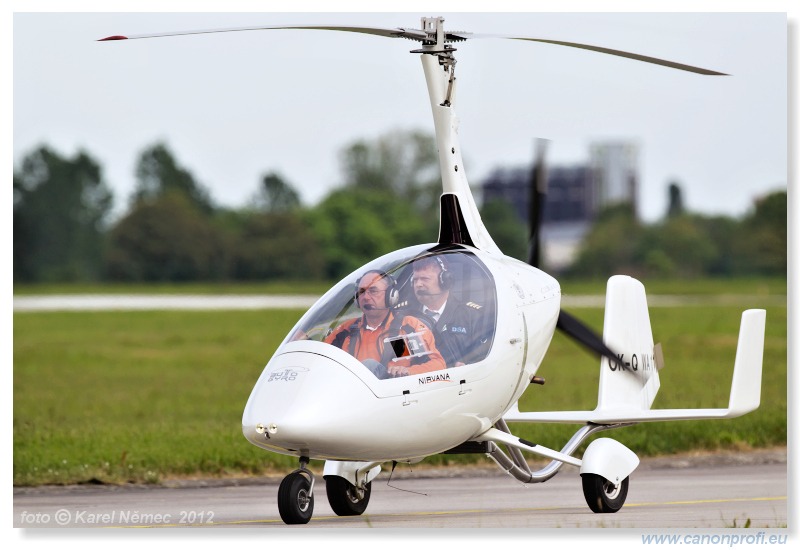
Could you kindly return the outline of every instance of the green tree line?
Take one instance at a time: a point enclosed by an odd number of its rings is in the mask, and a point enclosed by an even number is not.
[[[13,276],[17,283],[89,281],[161,282],[274,280],[281,279],[336,280],[382,254],[410,245],[435,241],[438,234],[438,199],[441,189],[434,137],[418,131],[394,131],[373,141],[357,140],[339,151],[343,183],[314,206],[305,206],[291,183],[276,172],[265,172],[254,186],[254,200],[240,208],[222,207],[163,142],[155,142],[140,153],[135,166],[135,187],[124,215],[112,221],[113,194],[104,178],[101,164],[84,150],[68,158],[43,144],[25,156],[13,172]],[[623,204],[600,214],[571,273],[578,275],[609,275],[617,272],[691,276],[695,275],[786,274],[786,192],[780,192],[761,198],[745,218],[707,217],[684,212],[676,199],[662,222],[644,225]],[[482,206],[481,216],[504,253],[524,260],[527,254],[527,229],[508,204],[493,201]]]
[[[620,204],[603,211],[582,244],[579,256],[567,273],[572,275],[597,277],[620,273],[641,277],[671,277],[688,278],[704,276],[719,277],[767,275],[772,276],[787,276],[787,191],[775,191],[757,199],[748,213],[739,219],[723,216],[709,216],[687,212],[681,207],[676,208],[672,199],[665,218],[655,223],[645,225],[633,215],[633,208],[627,204]],[[670,196],[675,197],[676,183],[670,186]]]

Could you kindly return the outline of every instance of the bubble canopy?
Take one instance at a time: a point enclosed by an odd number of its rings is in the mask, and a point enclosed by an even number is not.
[[[496,328],[496,291],[494,279],[486,266],[469,248],[460,246],[419,245],[390,253],[367,264],[349,275],[330,290],[301,318],[283,344],[299,340],[314,340],[339,348],[358,359],[379,379],[388,379],[461,367],[482,361],[491,350]]]

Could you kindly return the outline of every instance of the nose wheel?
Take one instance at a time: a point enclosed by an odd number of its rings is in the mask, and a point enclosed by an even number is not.
[[[281,518],[286,524],[305,524],[309,522],[313,514],[314,502],[313,488],[314,484],[314,476],[307,468],[308,458],[300,457],[300,468],[286,476],[280,484],[278,494],[278,507]]]

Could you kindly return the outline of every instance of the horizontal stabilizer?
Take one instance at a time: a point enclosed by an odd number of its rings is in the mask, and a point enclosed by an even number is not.
[[[753,309],[743,312],[742,317],[728,408],[722,409],[644,409],[633,406],[616,408],[600,407],[592,411],[528,412],[520,412],[516,403],[503,417],[507,422],[577,423],[617,424],[677,420],[735,418],[757,409],[760,404],[764,339],[766,311],[762,309]]]

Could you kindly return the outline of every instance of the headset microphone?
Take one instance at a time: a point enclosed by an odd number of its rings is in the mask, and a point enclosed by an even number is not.
[[[371,270],[364,273],[356,280],[354,296],[355,305],[361,309],[365,309],[360,306],[359,297],[365,290],[359,289],[358,285],[363,277],[371,273],[377,274],[379,279],[383,279],[387,281],[388,285],[386,290],[384,303],[385,307],[381,308],[375,308],[374,305],[371,309],[390,309],[396,306],[399,300],[399,292],[396,279],[389,273],[379,270]]]
[[[416,294],[418,296],[437,296],[445,294],[445,292],[433,292],[421,290],[422,291],[417,291]]]

